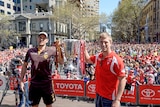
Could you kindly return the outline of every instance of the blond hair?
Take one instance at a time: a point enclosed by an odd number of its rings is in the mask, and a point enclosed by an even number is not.
[[[101,32],[99,39],[104,39],[108,38],[111,44],[112,42],[112,38],[107,32],[103,32],[102,34]]]

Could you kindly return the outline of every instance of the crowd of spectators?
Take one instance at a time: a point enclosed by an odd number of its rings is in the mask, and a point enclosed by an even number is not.
[[[124,59],[126,74],[128,75],[127,82],[128,83],[134,85],[153,84],[160,84],[160,44],[114,44],[112,49]],[[29,48],[22,48],[20,49],[15,49],[9,50],[11,49],[5,50],[0,52],[0,61],[1,71],[5,72],[9,62],[14,58],[18,56],[24,56],[28,49]],[[86,64],[86,77],[90,79],[88,80],[93,80],[95,79],[94,74],[94,65],[90,65]],[[94,54],[99,52],[98,44],[94,42],[89,42],[91,43],[87,43],[88,47],[90,51],[90,54]],[[69,76],[70,74],[66,75]]]
[[[127,75],[127,84],[131,85],[130,90],[134,90],[135,87],[133,86],[140,85],[146,85],[144,84],[151,85],[160,85],[160,44],[131,44],[127,43],[129,44],[113,44],[113,47],[112,47],[115,52],[124,59],[126,75]],[[8,69],[8,68],[10,61],[18,56],[25,56],[26,52],[27,52],[28,48],[22,48],[20,49],[9,49],[2,51],[0,51],[0,64],[1,72],[3,73],[10,69]],[[53,77],[53,78],[58,79],[64,79],[62,78],[69,79],[81,79],[79,78],[78,77],[78,73],[74,71],[68,70],[67,69],[68,65],[64,64],[63,69],[65,76],[65,77],[61,75],[60,74],[58,70],[54,70]],[[86,67],[85,72],[86,70],[86,74],[84,77],[85,81],[93,80],[96,79],[94,65],[88,64],[86,64],[85,67]],[[90,54],[100,53],[100,50],[97,43],[95,42],[90,42],[86,44],[88,48]],[[77,61],[73,60],[73,66]],[[73,67],[68,66],[71,68]]]
[[[159,84],[160,68],[160,45],[158,44],[124,44],[120,45],[120,44],[115,46],[115,51],[124,59],[126,72],[128,76],[128,80],[127,82],[133,85],[137,85],[150,84]]]

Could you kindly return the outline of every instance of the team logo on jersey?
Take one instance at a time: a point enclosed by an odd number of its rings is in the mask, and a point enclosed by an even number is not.
[[[124,69],[120,72],[125,73],[125,69]]]
[[[107,61],[107,65],[111,63],[112,62],[112,58],[108,58]]]
[[[44,59],[47,59],[48,58],[48,54],[46,53],[44,53]]]

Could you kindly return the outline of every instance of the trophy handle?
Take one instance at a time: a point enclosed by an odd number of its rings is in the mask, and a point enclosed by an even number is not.
[[[64,64],[64,55],[63,57],[64,53],[62,52],[62,48],[64,48],[60,46],[63,46],[58,42],[60,41],[56,41],[56,66],[58,69],[58,62],[60,64]]]

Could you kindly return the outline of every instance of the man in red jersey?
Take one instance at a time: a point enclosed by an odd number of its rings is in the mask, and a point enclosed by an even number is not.
[[[96,107],[120,107],[120,103],[121,97],[123,93],[126,83],[126,75],[125,73],[123,59],[120,58],[116,53],[112,51],[111,47],[112,43],[112,39],[110,35],[106,32],[100,34],[99,42],[101,50],[101,52],[97,55],[90,56],[86,48],[85,53],[86,62],[89,63],[95,64],[95,68],[96,86]]]

